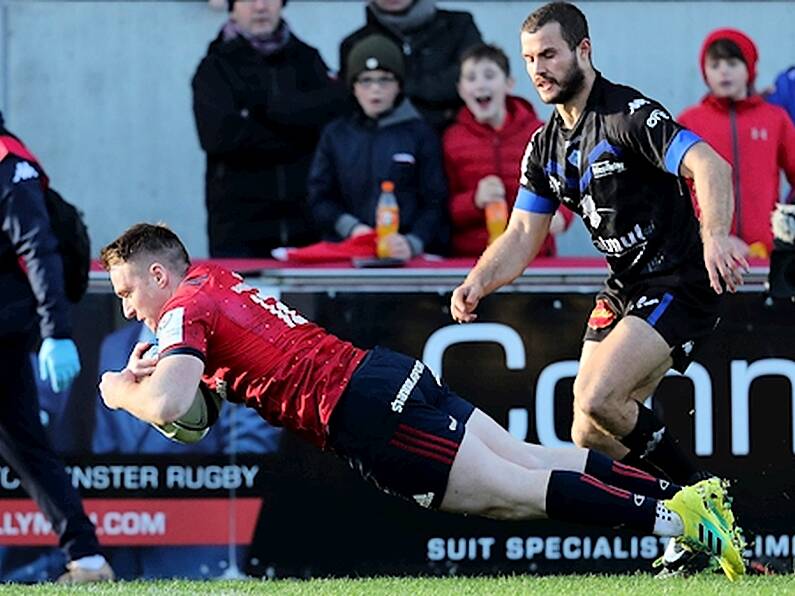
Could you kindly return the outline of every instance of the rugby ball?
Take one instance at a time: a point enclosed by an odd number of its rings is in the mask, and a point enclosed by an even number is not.
[[[194,444],[204,438],[213,424],[217,421],[222,404],[221,397],[200,382],[191,407],[183,416],[173,422],[162,425],[152,424],[153,427],[170,440],[183,444]]]

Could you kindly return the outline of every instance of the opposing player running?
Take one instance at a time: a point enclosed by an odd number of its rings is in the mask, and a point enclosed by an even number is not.
[[[451,315],[460,322],[473,321],[479,300],[515,279],[534,258],[547,235],[550,219],[561,203],[581,216],[597,249],[606,255],[610,274],[588,320],[574,392],[573,440],[578,445],[600,450],[614,458],[659,475],[660,470],[678,484],[691,484],[703,477],[653,411],[642,404],[670,368],[683,372],[718,322],[720,297],[724,290],[735,291],[747,266],[742,250],[729,237],[733,208],[731,169],[723,159],[695,134],[677,124],[663,106],[632,88],[612,83],[593,68],[587,20],[579,8],[564,2],[552,2],[531,13],[522,25],[521,44],[527,71],[542,101],[556,106],[551,120],[531,137],[521,167],[521,186],[507,231],[491,245],[452,296]],[[701,212],[701,228],[695,216],[685,178],[693,179]]]
[[[125,370],[103,373],[100,390],[107,407],[122,408],[144,421],[163,425],[178,419],[190,409],[200,381],[227,400],[254,408],[270,423],[294,431],[318,447],[337,453],[383,490],[430,508],[502,519],[555,519],[614,527],[619,525],[662,536],[672,536],[716,556],[732,580],[745,570],[735,540],[734,520],[721,482],[714,478],[684,489],[583,448],[551,449],[518,441],[493,420],[438,381],[421,361],[381,348],[362,350],[326,332],[286,305],[246,284],[240,276],[214,265],[191,266],[187,252],[177,236],[164,226],[138,223],[102,250],[101,257],[127,318],[137,318],[156,331],[159,353],[157,361],[140,358],[147,346],[137,346]]]

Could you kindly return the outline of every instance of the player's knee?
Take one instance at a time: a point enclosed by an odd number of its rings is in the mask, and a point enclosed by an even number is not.
[[[574,399],[575,407],[583,414],[589,418],[598,421],[609,420],[615,400],[615,396],[604,384],[583,382],[578,384],[575,380],[574,393]]]

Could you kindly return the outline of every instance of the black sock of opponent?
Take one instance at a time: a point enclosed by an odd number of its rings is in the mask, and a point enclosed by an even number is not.
[[[555,520],[602,526],[614,527],[622,525],[644,533],[652,533],[655,523],[657,499],[635,494],[623,489],[606,484],[592,476],[575,472],[555,470],[551,472],[546,495],[546,511],[549,518]]]
[[[667,429],[651,410],[638,402],[638,418],[635,426],[630,433],[619,441],[630,450],[634,457],[648,461],[662,470],[677,484],[684,485],[698,470],[680,448],[677,442],[670,434]]]

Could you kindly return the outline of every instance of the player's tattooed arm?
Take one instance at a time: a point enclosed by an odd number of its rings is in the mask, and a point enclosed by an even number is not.
[[[709,274],[711,286],[720,295],[723,291],[721,279],[732,293],[743,283],[743,272],[749,268],[742,250],[731,240],[729,235],[734,207],[734,202],[731,177],[731,166],[705,142],[698,142],[685,153],[680,170],[681,175],[693,179],[698,203],[701,211],[701,225],[705,264]]]
[[[170,356],[159,361],[153,374],[138,380],[130,370],[125,369],[120,372],[107,372],[102,375],[100,390],[104,403],[111,409],[123,409],[143,421],[162,425],[174,421],[186,413],[193,402],[205,364],[195,356],[179,354]]]

